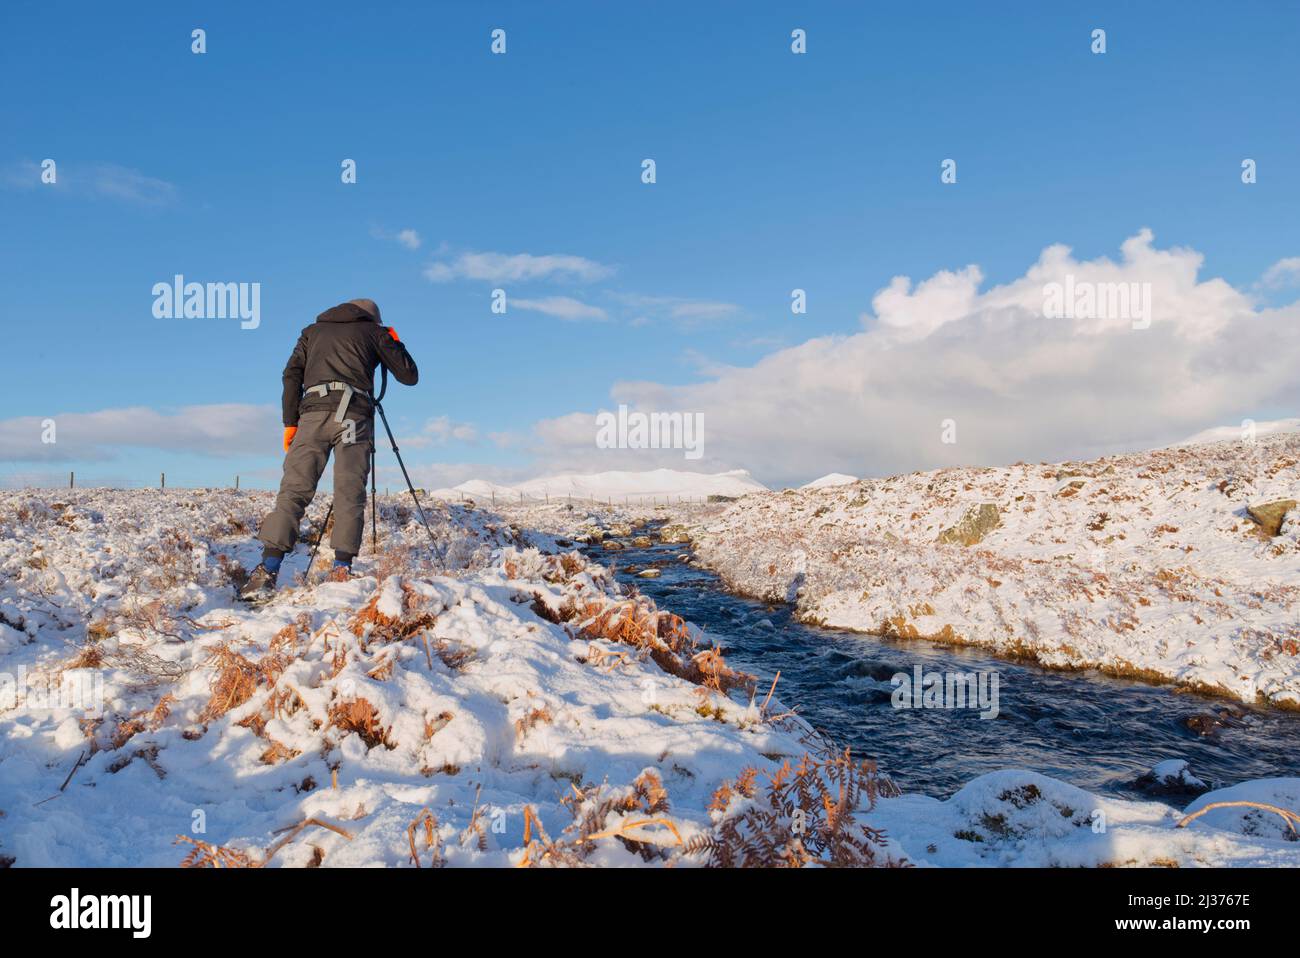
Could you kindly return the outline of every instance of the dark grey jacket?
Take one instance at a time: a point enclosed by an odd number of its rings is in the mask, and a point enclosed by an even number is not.
[[[315,323],[303,330],[283,373],[282,418],[285,426],[297,426],[300,413],[313,409],[338,407],[341,393],[335,392],[323,397],[302,394],[304,389],[332,381],[345,382],[357,390],[348,409],[359,415],[370,415],[372,404],[360,393],[373,393],[374,370],[382,364],[403,385],[416,385],[419,371],[404,345],[391,336],[387,327],[380,326],[362,309],[352,304],[341,304],[320,314]]]

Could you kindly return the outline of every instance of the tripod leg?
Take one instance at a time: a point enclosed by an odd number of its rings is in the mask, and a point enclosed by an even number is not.
[[[372,435],[372,444],[370,460],[372,512],[372,551],[378,553],[377,534],[377,482],[375,469],[376,465],[376,458],[375,444]]]
[[[401,457],[394,437],[381,404],[376,400],[374,405],[380,416],[389,438],[392,449],[398,462],[409,490],[415,502],[422,522],[431,539],[431,543],[437,548],[437,541],[429,524],[421,503]]]
[[[310,577],[311,570],[321,543],[333,509],[333,503],[332,500],[315,544],[310,555],[308,567],[306,571],[306,576]]]

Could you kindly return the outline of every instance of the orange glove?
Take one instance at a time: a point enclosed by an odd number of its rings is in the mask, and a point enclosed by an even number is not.
[[[395,342],[401,342],[394,328],[388,326],[387,331],[388,333]]]
[[[288,451],[297,431],[297,426],[284,426],[283,443],[284,449],[287,454]]]

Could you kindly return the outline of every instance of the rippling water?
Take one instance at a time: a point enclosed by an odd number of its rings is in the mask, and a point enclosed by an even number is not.
[[[779,669],[778,695],[784,703],[859,756],[873,758],[905,790],[946,797],[977,774],[1005,767],[1027,767],[1092,791],[1137,796],[1132,780],[1161,760],[1187,758],[1194,774],[1215,788],[1249,779],[1300,774],[1300,715],[1265,710],[1087,672],[1056,672],[1005,661],[976,650],[943,647],[922,641],[898,641],[804,625],[793,620],[789,607],[775,607],[727,594],[715,574],[679,560],[683,545],[657,545],[609,553],[597,548],[590,553],[663,607],[702,627],[724,650],[728,663],[758,676],[764,690]],[[900,710],[891,706],[892,675],[911,672],[918,662],[925,671],[998,672],[1000,715],[987,721],[975,710]],[[1213,731],[1205,736],[1189,729],[1187,721],[1209,715]],[[660,567],[659,579],[641,579],[626,569]]]

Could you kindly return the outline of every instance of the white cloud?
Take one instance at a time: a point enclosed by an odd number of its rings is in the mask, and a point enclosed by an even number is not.
[[[431,263],[424,271],[425,277],[433,282],[446,282],[461,279],[495,282],[517,282],[550,279],[569,279],[581,282],[594,282],[613,274],[613,268],[583,257],[565,254],[534,255],[527,253],[508,254],[496,252],[465,252],[449,261]]]
[[[1199,279],[1202,255],[1190,249],[1155,249],[1149,230],[1125,240],[1120,260],[1077,261],[1066,246],[1049,246],[1019,280],[982,291],[979,267],[941,272],[918,284],[899,276],[878,293],[859,333],[815,339],[773,353],[752,366],[711,368],[703,382],[679,386],[645,382],[615,384],[610,399],[640,410],[703,413],[705,458],[694,469],[750,468],[762,481],[781,483],[830,472],[877,474],[954,465],[1069,458],[1169,443],[1214,423],[1270,418],[1300,403],[1300,303],[1280,309],[1257,308],[1251,297],[1218,278]],[[1143,330],[1122,318],[1047,319],[1044,315],[1044,285],[1066,278],[1088,283],[1150,282],[1151,324]],[[536,424],[537,454],[567,467],[648,468],[680,462],[681,452],[642,453],[596,450],[594,414],[575,413]],[[943,444],[941,423],[956,420],[957,443]]]
[[[422,244],[422,239],[415,229],[409,228],[393,231],[378,227],[372,227],[371,234],[373,238],[384,240],[391,240],[397,242],[411,250],[417,250]]]
[[[10,188],[26,189],[39,187],[56,190],[72,195],[96,196],[144,206],[165,206],[174,202],[178,194],[177,187],[168,181],[147,175],[135,169],[109,163],[59,162],[56,156],[56,178],[53,184],[42,184],[40,164],[30,161],[19,162],[6,169],[0,177],[0,182]]]
[[[1262,285],[1272,288],[1276,288],[1293,285],[1300,282],[1300,256],[1281,259],[1268,268],[1261,279]]]
[[[729,302],[619,292],[608,294],[616,301],[635,312],[629,323],[634,326],[642,326],[661,319],[677,321],[685,325],[725,318],[737,314],[741,307]]]
[[[519,309],[538,312],[568,321],[595,320],[605,320],[608,314],[602,309],[565,296],[552,296],[539,299],[524,299],[518,298],[508,300],[508,309]]]
[[[22,417],[0,420],[0,459],[18,462],[90,461],[119,458],[129,447],[197,453],[220,457],[250,454],[276,454],[281,435],[278,406],[235,404],[215,404],[184,407],[168,413],[145,407],[116,408],[92,412]],[[55,442],[45,443],[46,419],[53,420]]]
[[[427,420],[417,435],[403,437],[399,442],[402,447],[424,448],[436,445],[444,445],[450,441],[475,442],[478,438],[477,428],[469,423],[456,423],[444,415]]]

